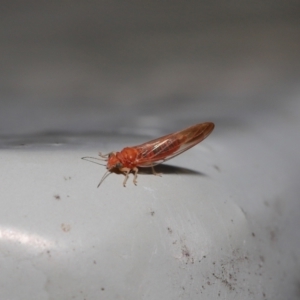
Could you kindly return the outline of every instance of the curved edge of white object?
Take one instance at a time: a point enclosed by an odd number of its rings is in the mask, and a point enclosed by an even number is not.
[[[97,190],[97,184],[105,171],[104,167],[81,160],[81,156],[96,156],[99,151],[107,152],[140,142],[135,137],[110,137],[108,141],[98,136],[99,143],[83,138],[77,138],[73,144],[61,144],[27,145],[2,149],[0,158],[1,202],[0,217],[1,265],[5,270],[0,277],[2,286],[1,299],[12,297],[32,300],[33,293],[38,299],[67,299],[80,295],[89,299],[197,299],[284,299],[283,295],[293,295],[296,288],[294,278],[298,275],[296,262],[300,255],[294,252],[295,243],[286,237],[288,217],[295,218],[299,206],[295,200],[298,186],[290,179],[298,173],[297,166],[280,157],[280,152],[272,151],[272,143],[263,140],[263,135],[236,133],[224,136],[212,135],[208,139],[158,169],[165,174],[159,177],[147,172],[139,174],[137,187],[132,182],[133,175],[129,178],[126,188],[122,187],[123,178],[121,174],[111,174]]]

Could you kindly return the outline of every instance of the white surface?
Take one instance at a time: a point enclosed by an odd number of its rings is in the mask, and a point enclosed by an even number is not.
[[[216,129],[205,141],[169,162],[167,167],[162,165],[158,170],[166,173],[161,177],[141,173],[138,178],[138,185],[134,186],[130,176],[126,188],[122,187],[123,175],[111,174],[99,189],[95,188],[106,168],[81,160],[81,156],[96,155],[99,150],[106,152],[143,142],[149,138],[119,137],[68,137],[61,143],[53,143],[55,137],[41,145],[33,143],[20,146],[11,146],[1,151],[0,164],[0,177],[2,189],[1,228],[1,247],[0,260],[3,271],[0,277],[1,299],[32,299],[33,294],[39,299],[236,299],[292,299],[297,291],[295,280],[299,273],[299,226],[299,187],[294,178],[299,178],[299,164],[292,159],[296,152],[292,150],[287,158],[280,155],[283,145],[278,144],[270,132],[256,124],[234,132],[224,131],[216,123]]]
[[[170,2],[147,1],[73,1],[67,4],[59,1],[27,3],[18,0],[1,6],[0,15],[0,243],[0,299],[54,299],[123,299],[127,300],[154,299],[247,299],[295,300],[300,298],[300,224],[299,177],[300,80],[299,1],[233,1],[229,2],[177,1]],[[210,137],[198,146],[168,162],[169,166],[157,169],[165,174],[160,178],[147,173],[139,175],[137,188],[129,179],[126,189],[122,187],[123,176],[114,174],[108,177],[99,190],[96,186],[106,169],[81,160],[82,156],[96,156],[99,151],[119,150],[203,121],[214,121],[217,127]]]

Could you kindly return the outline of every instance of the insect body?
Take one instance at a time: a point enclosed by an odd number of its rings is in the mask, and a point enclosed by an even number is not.
[[[111,171],[118,170],[124,174],[125,178],[123,184],[125,187],[130,171],[134,173],[133,183],[137,184],[138,167],[152,167],[153,173],[157,175],[154,170],[154,166],[162,163],[178,155],[194,146],[206,138],[211,133],[214,128],[214,124],[210,122],[206,122],[189,127],[185,129],[153,140],[140,145],[125,148],[119,152],[113,152],[103,155],[100,151],[99,155],[99,159],[107,162],[106,166],[107,171],[102,178],[98,186],[98,188]],[[83,159],[89,158],[91,157],[83,157]]]

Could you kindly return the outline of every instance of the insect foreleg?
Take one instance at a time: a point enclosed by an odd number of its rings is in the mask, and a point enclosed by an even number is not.
[[[109,153],[107,154],[103,154],[100,152],[97,154],[101,157],[106,159],[106,161],[109,155]]]

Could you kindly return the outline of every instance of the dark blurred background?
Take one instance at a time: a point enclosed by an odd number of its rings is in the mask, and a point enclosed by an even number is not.
[[[115,1],[74,1],[5,1],[0,5],[0,135],[31,134],[53,131],[58,132],[64,131],[78,133],[93,131],[155,134],[160,130],[180,129],[177,122],[187,126],[202,121],[213,121],[240,120],[271,111],[288,110],[295,114],[295,108],[299,108],[300,50],[300,0],[230,1]]]

